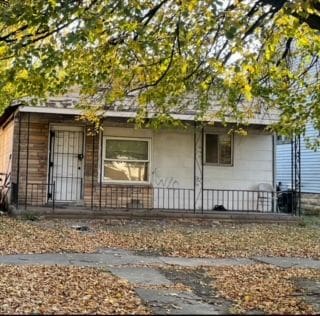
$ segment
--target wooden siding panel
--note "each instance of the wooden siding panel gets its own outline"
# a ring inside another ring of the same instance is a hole
[[[14,122],[13,120],[4,127],[0,129],[0,172],[2,173],[6,173],[11,171],[11,156],[13,148],[13,138],[14,126]]]
[[[20,140],[19,185],[19,204],[24,205],[27,196],[28,204],[41,206],[45,204],[47,200],[48,148],[50,124],[62,124],[68,126],[85,126],[71,116],[35,114],[30,114],[30,121],[29,123],[28,113],[21,113]],[[84,206],[89,207],[93,206],[96,210],[100,205],[100,185],[98,180],[99,144],[99,135],[94,136],[88,135],[86,127],[85,129],[84,168],[84,176],[83,199]],[[147,186],[131,186],[128,193],[123,185],[106,186],[104,183],[101,187],[101,207],[106,208],[113,208],[118,207],[125,208],[131,206],[135,207],[134,203],[138,203],[135,199],[140,201],[137,206],[141,205],[145,208],[151,208],[153,204],[152,190]],[[17,126],[14,136],[16,141],[14,147],[15,158],[14,169],[15,182],[17,182],[17,168],[18,164],[17,160],[19,148],[19,121],[17,117],[15,122]]]

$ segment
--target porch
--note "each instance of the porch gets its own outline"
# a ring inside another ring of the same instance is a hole
[[[10,203],[19,211],[39,211],[49,214],[83,213],[92,214],[125,214],[132,213],[148,216],[161,216],[171,214],[175,216],[207,216],[225,214],[229,217],[237,218],[250,213],[263,219],[266,214],[278,214],[284,211],[293,215],[299,215],[298,195],[292,194],[289,208],[283,208],[283,201],[274,190],[273,181],[273,137],[264,131],[262,126],[252,126],[248,136],[228,135],[222,127],[214,128],[193,122],[187,122],[184,129],[153,131],[149,129],[137,130],[124,119],[118,118],[104,120],[104,131],[99,133],[88,133],[92,127],[75,120],[75,116],[28,113],[19,113],[15,120],[14,138],[11,181],[10,186]],[[270,189],[264,190],[258,189],[260,183],[267,183]]]
[[[154,219],[166,217],[179,218],[192,218],[215,219],[224,221],[251,222],[266,222],[296,221],[292,215],[297,215],[297,209],[292,207],[295,201],[289,201],[286,209],[280,207],[279,202],[283,193],[279,192],[252,190],[237,190],[205,189],[197,192],[193,189],[179,188],[164,188],[148,186],[109,186],[103,185],[93,186],[90,205],[85,205],[84,203],[62,202],[56,200],[55,183],[51,184],[28,183],[24,200],[20,200],[16,205],[18,213],[25,212],[33,212],[49,216],[60,216],[75,217],[80,216],[97,218],[106,217],[139,218],[150,218]],[[52,198],[48,200],[48,191],[52,191]],[[296,199],[296,195],[292,195],[291,199]]]

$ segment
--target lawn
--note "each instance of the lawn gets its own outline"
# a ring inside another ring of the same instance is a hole
[[[318,227],[306,226],[278,225],[273,224],[221,225],[216,223],[204,225],[196,222],[192,223],[186,223],[182,221],[145,221],[91,220],[83,221],[90,229],[86,232],[77,231],[71,227],[78,222],[73,220],[47,220],[31,221],[0,217],[0,254],[60,252],[94,252],[100,248],[120,248],[171,256],[224,258],[222,257],[277,256],[287,256],[320,258],[320,231]]]
[[[104,314],[149,314],[148,309],[144,306],[136,295],[131,285],[103,271],[91,268],[68,267],[56,266],[12,266],[4,265],[0,267],[0,314]]]
[[[231,301],[234,303],[233,312],[238,314],[250,311],[262,311],[269,314],[317,314],[320,312],[306,299],[310,294],[305,293],[306,289],[301,288],[298,283],[302,281],[307,282],[320,282],[320,270],[312,269],[298,269],[294,268],[286,269],[276,267],[268,265],[257,264],[257,265],[234,267],[223,267],[207,268],[207,274],[214,279],[211,285],[222,297]]]
[[[287,256],[320,258],[320,230],[314,221],[306,220],[304,225],[248,224],[244,225],[222,224],[213,221],[209,222],[177,220],[64,220],[43,220],[32,221],[1,216],[0,221],[0,254],[71,252],[94,252],[101,248],[120,248],[133,250],[144,253],[173,256],[222,258],[226,257]],[[20,266],[0,265],[0,314],[84,314],[143,314],[151,313],[136,295],[132,285],[100,269],[65,266]],[[254,313],[258,311],[275,314],[310,314],[318,312],[307,299],[300,282],[306,280],[307,282],[320,281],[320,271],[309,269],[285,269],[263,264],[255,264],[250,266],[203,267],[195,269],[175,266],[157,267],[161,270],[170,270],[176,277],[180,274],[180,278],[172,285],[172,289],[181,290],[191,289],[205,301],[213,301],[219,298],[232,303],[232,312],[237,314],[250,311]],[[88,226],[87,232],[74,229],[77,224]]]

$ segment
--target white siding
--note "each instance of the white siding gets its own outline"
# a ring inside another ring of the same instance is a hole
[[[320,193],[320,151],[314,151],[306,147],[305,141],[303,137],[301,139],[301,192]],[[276,178],[278,183],[280,181],[284,184],[291,185],[291,144],[281,144],[277,145],[276,166],[277,174]],[[315,137],[319,135],[319,131],[315,130],[311,124],[308,124],[307,128],[306,137]]]
[[[233,166],[228,167],[214,166],[205,166],[204,173],[204,188],[210,188],[227,189],[256,190],[259,183],[268,183],[272,185],[272,135],[256,134],[252,132],[247,136],[234,135],[234,161]]]
[[[151,140],[151,181],[154,186],[166,187],[187,188],[192,189],[194,184],[194,136],[192,130],[135,130],[131,128],[108,127],[104,129],[104,134],[110,136],[135,137],[149,137]],[[207,165],[204,166],[204,188],[221,189],[227,189],[256,190],[259,183],[268,183],[272,184],[272,135],[251,131],[248,136],[234,135],[234,157],[233,166],[226,167]]]

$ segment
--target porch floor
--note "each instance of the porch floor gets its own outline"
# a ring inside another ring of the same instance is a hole
[[[129,210],[123,209],[93,210],[83,207],[56,207],[53,211],[52,207],[39,207],[33,206],[26,209],[22,208],[15,211],[13,215],[19,215],[27,212],[36,214],[44,218],[69,218],[102,219],[106,218],[129,219],[137,219],[137,218],[154,220],[157,219],[166,219],[170,218],[175,219],[215,220],[221,222],[248,223],[281,223],[296,224],[302,221],[300,217],[289,214],[283,213],[252,212],[240,211],[212,211],[203,213],[199,209],[195,213],[191,211],[163,210],[151,210],[141,209]]]

